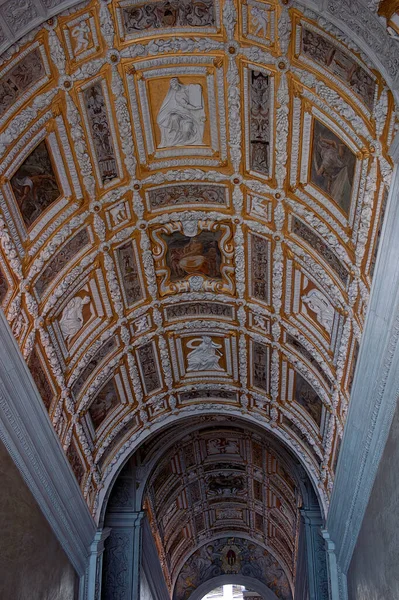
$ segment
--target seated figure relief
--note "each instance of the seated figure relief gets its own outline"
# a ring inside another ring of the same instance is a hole
[[[204,129],[206,118],[203,99],[202,88],[200,84],[184,84],[180,83],[178,78],[171,78],[168,92],[163,102],[157,117],[157,122],[161,132],[161,142],[159,146],[161,148],[173,146],[203,145]]]

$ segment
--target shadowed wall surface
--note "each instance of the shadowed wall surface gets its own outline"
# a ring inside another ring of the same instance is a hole
[[[399,412],[397,408],[370,498],[355,549],[348,574],[348,592],[349,600],[376,600],[392,598],[399,598],[399,573],[397,559],[397,551],[399,540],[398,530],[399,510],[398,500],[399,476],[397,465],[399,454],[398,444],[399,432]]]
[[[0,598],[6,600],[26,600],[31,599],[50,600],[74,600],[76,596],[77,581],[75,573],[39,508],[2,442],[0,442],[0,520],[2,524],[0,554]]]

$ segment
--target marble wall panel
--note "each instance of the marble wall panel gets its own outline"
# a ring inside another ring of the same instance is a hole
[[[0,516],[2,527],[0,553],[0,598],[11,600],[33,598],[44,600],[77,600],[78,588],[78,581],[74,570],[51,529],[2,442],[0,442]]]

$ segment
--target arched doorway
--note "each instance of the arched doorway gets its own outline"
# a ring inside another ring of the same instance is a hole
[[[277,598],[273,592],[263,584],[254,578],[231,574],[233,575],[224,575],[216,577],[198,588],[190,595],[190,600],[248,600],[252,598],[254,600],[276,600]]]
[[[322,588],[327,599],[328,589],[326,567],[320,530],[323,521],[319,503],[311,483],[304,470],[292,454],[275,436],[242,418],[205,415],[186,423],[176,423],[153,436],[128,460],[114,484],[104,517],[104,525],[113,529],[105,547],[102,599],[111,600],[115,591],[115,573],[118,563],[124,575],[124,584],[128,589],[135,580],[138,596],[141,586],[151,587],[151,579],[158,581],[158,594],[173,596],[177,600],[186,600],[199,590],[208,589],[211,581],[227,581],[225,577],[245,577],[261,584],[264,599],[276,597],[290,600],[294,597],[297,576],[301,581],[297,589]],[[302,597],[296,591],[296,599]]]

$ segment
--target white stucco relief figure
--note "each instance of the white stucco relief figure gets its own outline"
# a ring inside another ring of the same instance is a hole
[[[186,372],[199,371],[217,370],[219,371],[223,370],[219,363],[221,356],[222,356],[218,349],[222,346],[212,341],[210,336],[203,336],[205,337],[192,339],[187,345],[188,348],[193,348],[187,356],[188,367]]]
[[[324,295],[320,291],[316,289],[312,289],[307,295],[302,298],[303,302],[308,305],[311,310],[316,313],[317,319],[322,326],[330,333],[332,329],[334,317],[334,308]]]
[[[258,36],[261,35],[265,38],[267,35],[268,19],[268,15],[266,11],[259,8],[255,6],[252,6],[250,12],[252,25],[254,26],[254,35]]]
[[[157,122],[161,132],[161,139],[160,148],[172,146],[199,145],[203,145],[204,127],[206,118],[203,99],[202,88],[200,84],[181,84],[177,78],[172,78],[168,92],[163,102],[157,117]]]
[[[110,209],[111,218],[112,216],[113,225],[117,225],[123,223],[128,218],[126,205],[124,202]]]
[[[89,45],[90,39],[89,41],[90,27],[85,20],[74,27],[71,31],[71,35],[75,41],[75,55],[79,54],[87,50]]]
[[[81,297],[76,295],[66,306],[63,311],[62,316],[59,322],[62,333],[66,341],[69,341],[82,327],[84,322],[83,313],[83,309],[84,305],[89,304],[91,301],[89,296]],[[91,312],[91,306],[90,308],[90,314]]]

